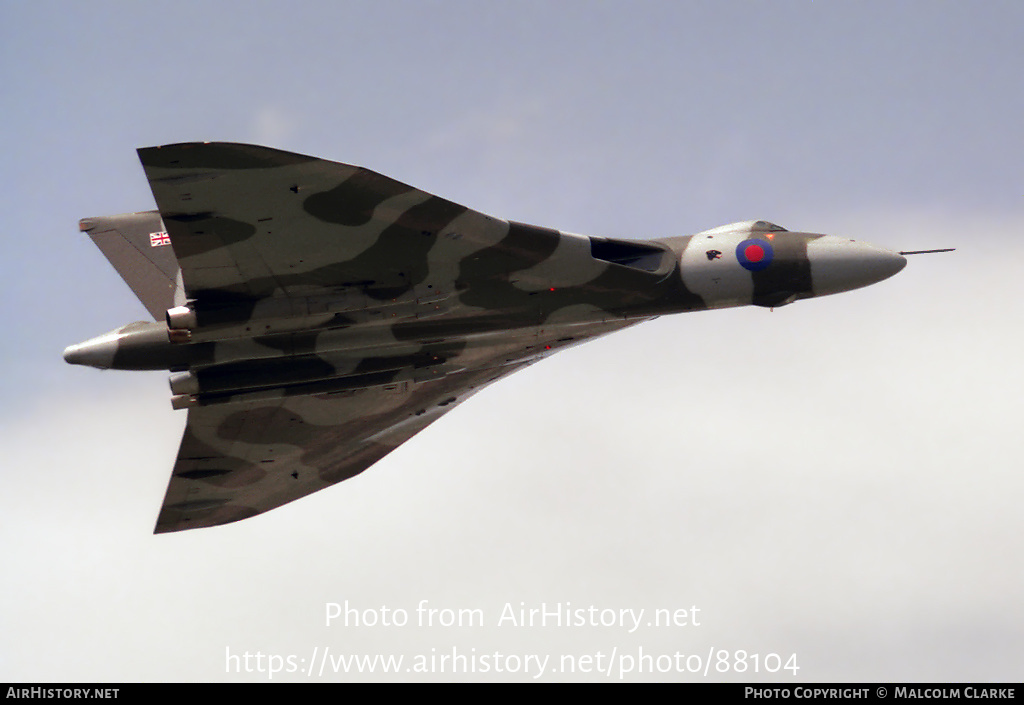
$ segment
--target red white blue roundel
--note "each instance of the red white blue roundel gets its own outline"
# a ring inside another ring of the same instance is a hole
[[[737,259],[744,268],[750,271],[761,271],[768,267],[772,261],[774,253],[771,245],[767,240],[757,239],[747,239],[738,244],[736,250]]]

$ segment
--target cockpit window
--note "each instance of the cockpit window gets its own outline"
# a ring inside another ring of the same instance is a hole
[[[786,232],[788,231],[784,228],[771,222],[760,220],[753,222],[751,229],[752,231],[761,232]]]
[[[700,232],[699,235],[704,235],[710,238],[720,234],[733,233],[765,233],[788,232],[785,228],[771,222],[760,220],[747,220],[728,224]]]

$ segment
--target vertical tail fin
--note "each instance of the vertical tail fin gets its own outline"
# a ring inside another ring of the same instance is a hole
[[[118,215],[87,218],[80,221],[79,230],[86,232],[147,309],[155,320],[163,320],[166,310],[180,303],[175,299],[182,298],[179,266],[159,212],[150,211]]]

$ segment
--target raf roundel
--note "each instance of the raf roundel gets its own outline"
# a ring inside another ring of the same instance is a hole
[[[760,271],[765,269],[771,264],[773,257],[773,250],[771,245],[767,240],[757,239],[747,239],[738,244],[736,250],[736,255],[739,262],[744,268],[750,271]]]

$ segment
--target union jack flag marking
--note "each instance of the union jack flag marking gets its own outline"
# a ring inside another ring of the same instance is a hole
[[[167,232],[163,231],[159,232],[150,233],[150,241],[151,247],[156,247],[170,245],[171,241]]]

